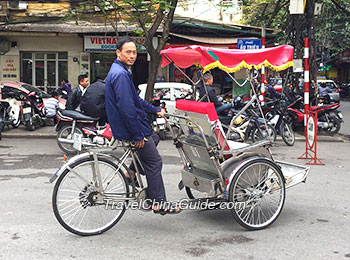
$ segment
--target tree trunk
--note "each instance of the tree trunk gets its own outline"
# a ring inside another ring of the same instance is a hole
[[[154,93],[154,85],[156,81],[157,74],[161,59],[160,55],[154,51],[153,53],[150,53],[151,58],[149,62],[148,77],[147,84],[147,88],[145,98],[145,100],[151,103]]]

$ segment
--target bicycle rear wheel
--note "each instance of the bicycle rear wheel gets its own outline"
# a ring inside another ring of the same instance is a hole
[[[249,230],[257,230],[265,228],[272,224],[278,217],[283,207],[285,199],[285,179],[279,167],[271,161],[266,159],[255,159],[241,167],[235,175],[229,187],[229,201],[234,203],[234,208],[231,210],[234,217],[239,224]]]
[[[124,167],[118,170],[118,166],[109,160],[102,158],[98,158],[96,166],[92,157],[88,157],[79,160],[68,167],[59,177],[54,187],[52,200],[54,213],[59,223],[67,230],[75,234],[85,236],[101,234],[114,226],[122,217],[126,209],[129,187],[123,172]],[[98,186],[98,178],[94,178],[93,174],[98,167],[101,176],[103,193]]]

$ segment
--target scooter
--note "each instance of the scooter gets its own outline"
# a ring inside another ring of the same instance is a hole
[[[8,98],[3,101],[1,101],[2,105],[2,107],[0,117],[2,118],[3,126],[4,127],[7,125],[12,125],[13,128],[18,128],[21,122],[20,113],[20,105],[18,101],[16,99],[12,98]]]
[[[30,131],[34,131],[37,126],[45,126],[46,117],[47,111],[44,105],[42,98],[37,95],[36,94],[34,90],[32,93],[31,91],[23,101],[22,105],[23,109],[23,118],[26,128]]]
[[[340,107],[339,103],[331,103],[333,104],[328,104],[320,106],[313,106],[309,108],[317,113],[318,120],[317,124],[318,128],[324,130],[328,135],[333,135],[339,132],[341,127],[341,123],[343,123],[343,116],[341,111],[336,110]],[[298,127],[303,126],[304,122],[304,106],[302,97],[298,97],[295,101],[288,105],[288,112],[293,120],[293,126]]]
[[[96,127],[96,122],[100,119],[98,118],[90,117],[78,111],[72,110],[58,110],[57,115],[57,119],[56,132],[58,132],[57,137],[57,143],[61,150],[67,154],[74,154],[85,149],[89,147],[104,146],[106,147],[113,143],[113,137],[109,123],[107,126],[100,127]]]

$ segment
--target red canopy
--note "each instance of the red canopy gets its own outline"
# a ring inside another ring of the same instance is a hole
[[[186,47],[172,48],[161,51],[161,66],[164,67],[168,65],[172,62],[181,68],[186,68],[191,66],[197,64],[203,67],[205,72],[217,67],[222,70],[231,73],[238,71],[243,68],[251,69],[254,64],[255,69],[260,69],[262,65],[276,71],[284,70],[293,65],[293,56],[294,48],[288,45],[284,45],[270,48],[249,50],[231,49],[222,49],[198,46],[199,45],[194,45]]]

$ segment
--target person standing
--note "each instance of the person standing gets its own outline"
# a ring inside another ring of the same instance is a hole
[[[78,81],[79,85],[71,91],[69,95],[68,94],[68,99],[66,105],[66,109],[71,110],[79,110],[80,112],[80,106],[82,95],[84,95],[85,91],[89,84],[88,78],[89,77],[85,74],[78,76]]]
[[[152,211],[163,215],[179,213],[180,209],[171,207],[166,203],[166,198],[164,185],[161,173],[162,167],[162,160],[156,147],[159,141],[159,137],[153,133],[146,113],[152,113],[165,117],[165,112],[142,99],[138,95],[132,79],[131,67],[136,60],[137,54],[136,46],[133,40],[128,37],[124,37],[118,40],[116,53],[117,58],[112,65],[106,79],[106,109],[107,117],[111,127],[114,138],[118,140],[127,140],[132,142],[137,149],[137,153],[144,168],[144,173],[146,176],[148,187],[148,198],[153,201]]]
[[[93,117],[98,117],[100,118],[99,123],[100,126],[104,126],[107,121],[105,107],[105,83],[102,79],[98,78],[97,80],[88,87],[85,93],[82,97],[80,107],[82,112],[87,115]]]

